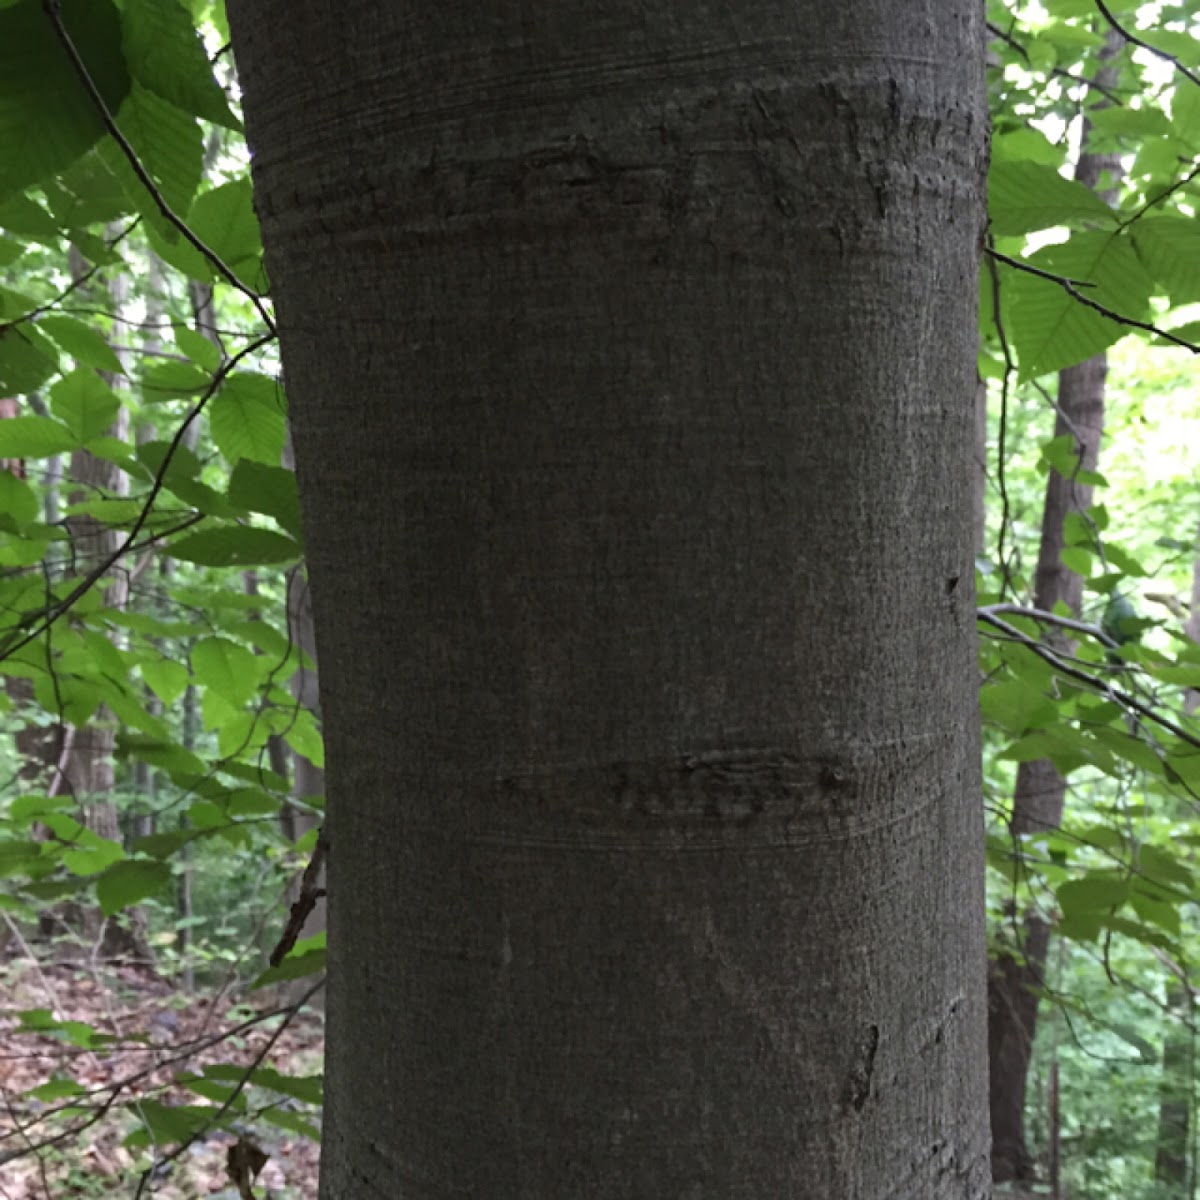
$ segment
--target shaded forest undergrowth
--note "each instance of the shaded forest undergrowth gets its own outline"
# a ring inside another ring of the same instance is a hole
[[[35,964],[23,957],[0,962],[0,1200],[29,1200],[153,1195],[161,1199],[295,1200],[316,1194],[318,1151],[316,1122],[324,1021],[311,1007],[254,998],[255,1008],[223,996],[183,994],[172,981],[141,965],[68,963]]]

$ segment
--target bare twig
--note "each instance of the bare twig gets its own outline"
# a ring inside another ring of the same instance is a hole
[[[319,886],[320,877],[329,845],[323,825],[319,830],[316,844],[309,862],[303,872],[297,900],[291,905],[288,921],[278,943],[271,953],[268,960],[271,967],[278,967],[293,948],[306,921],[320,899],[325,896],[325,889]]]

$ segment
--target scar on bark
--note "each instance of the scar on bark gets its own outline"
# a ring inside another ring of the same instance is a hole
[[[845,1107],[853,1108],[855,1112],[861,1112],[868,1100],[880,1035],[879,1026],[872,1024],[863,1032],[843,1090],[842,1100]]]

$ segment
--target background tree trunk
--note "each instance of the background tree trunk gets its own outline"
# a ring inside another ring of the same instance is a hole
[[[329,1044],[321,1196],[978,1198],[989,1194],[984,1078],[984,946],[971,519],[976,272],[984,162],[981,12],[965,0],[903,6],[751,0],[734,10],[672,0],[525,6],[325,4],[259,0],[230,5],[291,403],[316,622],[331,798]]]
[[[989,1055],[993,1172],[995,1181],[1031,1181],[1038,1177],[1025,1135],[1026,1092],[1050,935],[1049,924],[1037,912],[1013,913],[1013,927],[1021,929],[1021,940],[1014,952],[1001,953],[993,960],[989,974]],[[1093,486],[1050,470],[1047,479],[1033,601],[1036,608],[1052,612],[1060,603],[1077,616],[1083,599],[1083,578],[1062,562],[1067,514],[1086,512],[1092,504]],[[1101,354],[1060,372],[1054,436],[1074,438],[1079,472],[1095,472],[1103,436],[1107,355]],[[1011,831],[1014,840],[1061,825],[1067,782],[1049,759],[1020,763],[1015,787]],[[1121,165],[1118,155],[1086,153],[1089,127],[1085,124],[1075,178],[1114,204]],[[1124,46],[1123,36],[1111,29],[1099,56],[1101,64],[1094,76],[1101,89],[1114,87],[1120,70],[1114,61]],[[1065,645],[1065,639],[1055,632],[1051,638]]]
[[[102,704],[85,723],[74,728],[64,760],[64,785],[78,805],[80,821],[102,837],[121,844],[123,837],[114,796],[116,779],[114,761],[116,719],[112,711]],[[106,918],[97,906],[81,907],[71,903],[59,911],[65,923],[76,930],[104,956],[152,960],[143,913],[135,907],[119,918]],[[84,576],[115,554],[122,541],[122,532],[87,514],[78,513],[65,519],[70,539],[70,571]],[[117,466],[82,449],[71,453],[69,471],[69,501],[73,504],[96,498],[125,496],[128,490],[126,475]],[[105,605],[113,609],[125,609],[129,599],[131,562],[121,560],[109,572],[103,593]],[[120,271],[107,280],[104,290],[115,314],[121,318],[129,297],[129,276]],[[119,438],[128,438],[129,412],[122,406],[110,433]],[[121,337],[113,337],[113,348],[125,371],[129,372],[129,355]],[[88,267],[80,254],[72,247],[71,256],[73,276],[80,278]],[[121,376],[99,372],[109,388],[123,387]]]
[[[1163,1045],[1158,1134],[1154,1166],[1155,1181],[1182,1196],[1188,1196],[1189,1167],[1192,1156],[1192,1112],[1194,1104],[1196,1055],[1195,1003],[1191,980],[1185,976],[1167,979],[1166,1009],[1170,1018]],[[1189,614],[1184,631],[1193,642],[1200,644],[1200,538],[1197,534],[1197,557],[1194,563]],[[1190,688],[1185,695],[1185,710],[1192,716],[1200,709],[1200,691]]]

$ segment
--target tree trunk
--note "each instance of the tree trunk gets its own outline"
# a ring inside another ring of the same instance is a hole
[[[984,1075],[984,945],[971,518],[976,276],[985,149],[981,11],[967,0],[898,5],[748,0],[735,10],[675,0],[496,6],[230,2],[291,406],[320,658],[330,793],[329,1034],[321,1197],[983,1198],[989,1191]]]
[[[79,820],[102,837],[121,844],[123,838],[114,797],[115,784],[114,752],[116,721],[112,711],[102,704],[85,724],[74,729],[65,758],[64,783],[79,807]],[[149,961],[152,957],[145,930],[144,915],[136,907],[117,919],[105,918],[97,906],[84,909],[69,904],[64,911],[65,924],[78,927],[84,938],[107,957],[133,957]],[[122,541],[122,533],[88,514],[75,514],[65,521],[71,544],[70,569],[82,576],[113,555]],[[82,449],[72,452],[69,471],[70,502],[127,494],[127,478],[117,466]],[[104,603],[112,609],[123,609],[128,602],[131,562],[121,561],[110,570],[104,591]],[[107,297],[119,316],[128,300],[129,277],[116,272],[106,285]],[[128,439],[129,412],[122,406],[110,433],[119,438]],[[72,274],[78,279],[87,268],[82,256],[71,248]],[[123,385],[119,376],[100,372],[106,383],[113,388]],[[113,348],[127,370],[128,354],[118,341]]]
[[[1023,925],[1022,942],[1012,953],[999,954],[989,970],[989,1053],[993,1175],[996,1182],[1036,1180],[1035,1164],[1027,1145],[1024,1114],[1026,1093],[1050,934],[1048,924],[1035,912],[1013,917],[1013,926]],[[1085,512],[1092,504],[1093,487],[1051,471],[1047,479],[1033,601],[1036,607],[1051,612],[1059,603],[1078,616],[1082,601],[1084,580],[1062,562],[1067,514]],[[1054,436],[1074,438],[1079,472],[1096,471],[1104,427],[1107,355],[1101,354],[1060,372]],[[1049,759],[1020,763],[1015,787],[1011,831],[1014,842],[1029,834],[1059,827],[1063,814],[1067,782]],[[1084,153],[1077,163],[1075,178],[1114,203],[1121,165],[1118,155]],[[1113,87],[1119,72],[1114,60],[1125,44],[1120,33],[1109,30],[1095,77],[1101,87]],[[1059,633],[1053,636],[1060,649],[1068,648]],[[1085,125],[1082,144],[1086,147],[1089,128]]]
[[[1168,980],[1166,991],[1167,1031],[1164,1037],[1158,1132],[1155,1159],[1155,1181],[1182,1196],[1186,1195],[1192,1146],[1192,1115],[1195,1075],[1195,1003],[1190,980],[1185,977]],[[1200,553],[1194,563],[1189,616],[1184,630],[1192,641],[1200,644]],[[1185,695],[1185,710],[1193,716],[1200,708],[1200,691],[1190,688]],[[1196,545],[1200,552],[1200,535]]]

